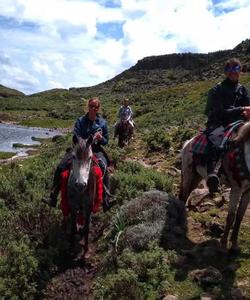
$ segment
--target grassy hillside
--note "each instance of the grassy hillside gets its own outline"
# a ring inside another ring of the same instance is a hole
[[[206,55],[181,55],[146,58],[130,69],[111,80],[96,86],[88,88],[57,89],[28,96],[22,95],[11,95],[6,98],[0,98],[0,120],[17,122],[24,125],[51,127],[72,127],[75,119],[84,113],[87,98],[99,95],[102,102],[102,114],[108,120],[111,136],[120,102],[125,96],[130,98],[136,124],[136,135],[131,145],[124,149],[118,149],[115,141],[111,139],[107,148],[116,165],[116,169],[111,178],[111,190],[119,204],[106,214],[100,212],[93,217],[93,225],[96,229],[92,243],[95,250],[89,261],[93,268],[86,266],[92,277],[73,268],[73,263],[67,252],[69,245],[63,234],[61,224],[61,213],[59,209],[50,209],[39,201],[50,186],[54,169],[72,139],[69,135],[43,143],[38,154],[26,160],[0,166],[0,295],[5,299],[57,299],[59,294],[83,295],[87,299],[161,299],[168,295],[174,295],[180,299],[200,299],[201,294],[208,293],[218,299],[235,299],[233,293],[243,293],[246,299],[250,298],[250,250],[249,221],[245,220],[241,230],[240,241],[243,250],[239,256],[228,256],[217,250],[218,238],[211,233],[209,224],[216,222],[223,227],[228,204],[218,208],[213,202],[204,212],[190,212],[187,217],[183,214],[182,227],[174,222],[172,216],[166,213],[166,205],[170,206],[178,189],[179,175],[179,152],[184,141],[204,126],[205,118],[203,114],[207,92],[214,84],[223,79],[220,71],[225,58],[238,52],[246,65],[250,61],[248,43],[243,43],[232,50]],[[205,284],[196,279],[195,271],[210,266],[216,268],[222,276],[216,283]],[[242,81],[250,90],[250,73],[242,75]],[[84,293],[82,286],[87,283],[89,287],[88,297]],[[169,63],[173,58],[177,60],[170,67]],[[175,231],[175,235],[169,232],[169,226]],[[158,190],[161,194],[154,194],[151,190]],[[172,215],[176,214],[178,210],[172,208]],[[83,283],[81,278],[88,278]]]

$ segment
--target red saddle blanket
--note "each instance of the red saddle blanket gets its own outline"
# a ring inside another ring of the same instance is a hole
[[[204,155],[208,154],[207,145],[208,144],[207,137],[205,131],[201,131],[198,135],[195,136],[190,146],[191,147],[190,151],[192,151],[194,155]],[[221,144],[221,148],[224,149],[224,147],[227,143],[231,137],[233,132],[243,125],[243,121],[239,120],[239,121],[234,122],[227,125],[224,130],[222,143]]]
[[[66,170],[61,173],[61,208],[63,216],[65,217],[69,216],[70,211],[68,198],[67,193],[67,187],[69,176],[70,170]],[[95,213],[98,211],[103,199],[103,189],[102,172],[100,168],[96,163],[93,168],[94,168],[94,172],[96,177],[96,196],[94,200],[92,212]],[[83,217],[79,214],[77,218],[77,222],[79,225],[83,225],[84,223]]]

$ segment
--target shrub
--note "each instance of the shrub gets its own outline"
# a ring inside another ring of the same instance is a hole
[[[124,201],[134,198],[143,192],[153,189],[157,189],[169,192],[172,190],[172,178],[162,173],[152,169],[148,169],[136,162],[126,162],[119,165],[119,168],[116,172],[111,178],[111,191],[116,194],[116,197],[119,203],[124,203]]]
[[[10,241],[5,247],[1,254],[0,259],[0,293],[3,299],[32,299],[36,291],[36,275],[38,264],[38,262],[34,255],[34,250],[33,250],[29,241],[27,238],[24,238],[19,241]]]
[[[195,135],[196,132],[192,128],[178,127],[173,130],[172,137],[173,142],[175,145],[175,147],[179,149],[181,146],[182,148],[183,143]]]
[[[139,253],[135,253],[128,249],[124,250],[122,254],[118,257],[117,264],[117,271],[111,274],[97,278],[95,286],[95,299],[131,299],[135,300],[140,299],[158,299],[162,298],[163,292],[166,285],[170,284],[170,280],[174,281],[173,275],[170,270],[170,262],[176,258],[175,252],[171,251],[166,252],[155,243],[151,243],[148,250]]]
[[[155,129],[150,132],[151,133],[146,134],[145,138],[144,139],[146,142],[148,151],[150,152],[155,151],[163,151],[167,153],[168,153],[169,149],[171,145],[171,140],[169,136],[165,130],[163,129]]]
[[[94,299],[101,299],[114,300],[118,299],[123,300],[143,300],[143,293],[140,287],[137,276],[132,269],[121,269],[115,274],[108,275],[103,279],[99,279],[95,285],[94,294]]]

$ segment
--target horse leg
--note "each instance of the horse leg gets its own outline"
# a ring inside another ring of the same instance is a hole
[[[70,237],[70,248],[73,249],[74,247],[75,239],[75,235],[77,231],[76,222],[77,216],[76,212],[72,212],[74,213],[71,212],[71,224]]]
[[[90,215],[89,213],[87,217],[86,215],[86,219],[84,231],[84,254],[83,254],[84,256],[84,258],[87,253],[89,249],[89,240],[88,242],[89,232],[90,219]]]
[[[192,166],[188,166],[186,169],[182,168],[181,177],[181,181],[179,195],[179,199],[185,203],[187,202],[189,196],[192,191],[192,190],[196,188],[201,179],[201,178],[198,173],[194,170],[193,170]],[[190,203],[188,203],[188,206],[190,206]]]
[[[196,189],[202,178],[201,177],[198,173],[194,174],[193,173],[193,178],[191,179],[190,186],[188,192],[188,196],[186,200],[187,201],[187,205],[186,206],[190,209],[192,209],[193,205],[191,203],[191,198],[189,201],[189,196],[194,189]],[[202,198],[197,205],[199,205],[201,201],[202,203],[203,198]]]
[[[245,193],[244,193],[242,197],[238,208],[237,213],[235,220],[231,237],[231,244],[232,242],[231,249],[234,250],[239,250],[238,244],[237,239],[238,241],[238,235],[241,223],[247,208],[248,204],[249,204],[250,190],[249,190]]]
[[[240,188],[236,187],[238,188],[231,188],[229,200],[228,214],[227,216],[226,223],[223,235],[220,242],[222,248],[226,249],[227,245],[228,238],[229,232],[234,222],[235,218],[235,214],[238,202],[241,197],[242,192]]]

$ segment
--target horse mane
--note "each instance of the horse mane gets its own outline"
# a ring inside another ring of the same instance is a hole
[[[247,122],[241,127],[240,127],[237,137],[235,138],[235,142],[238,144],[243,142],[243,143],[247,141],[249,138],[250,140],[250,121],[248,122]]]
[[[82,154],[86,147],[86,141],[83,139],[79,139],[78,143],[75,144],[75,152],[78,159],[80,159],[82,156]]]

